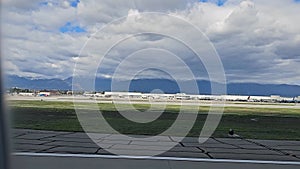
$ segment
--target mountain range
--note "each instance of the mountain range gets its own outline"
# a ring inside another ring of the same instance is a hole
[[[166,93],[172,94],[181,92],[191,94],[198,94],[193,91],[188,89],[191,89],[192,81],[181,81],[177,84],[176,81],[165,79],[135,79],[131,81],[116,81],[116,86],[112,91],[126,91],[126,84],[130,84],[129,91],[133,91],[145,93],[149,93],[154,90],[158,89]],[[227,94],[234,95],[255,95],[264,96],[277,95],[289,97],[293,97],[300,96],[300,86],[296,85],[282,84],[269,84],[247,83],[227,83]],[[6,88],[10,88],[15,87],[26,89],[33,89],[40,90],[44,89],[53,90],[72,90],[72,77],[65,79],[31,79],[12,75],[8,76],[4,79],[4,84]],[[95,91],[111,91],[111,86],[112,80],[104,78],[96,78],[95,83]],[[204,80],[196,80],[200,94],[211,94],[211,82]],[[217,86],[222,84],[212,82]],[[181,84],[182,89],[181,91],[178,84]],[[225,94],[216,92],[218,93],[213,94]]]

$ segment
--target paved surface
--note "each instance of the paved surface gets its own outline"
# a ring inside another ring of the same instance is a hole
[[[107,134],[93,134],[92,136],[97,142],[101,144],[102,148],[101,148],[90,139],[85,133],[44,131],[19,129],[14,129],[12,133],[13,141],[13,146],[14,152],[50,153],[63,154],[83,154],[106,155],[113,155],[105,150],[116,150],[123,151],[125,156],[126,155],[133,151],[138,154],[144,155],[145,152],[150,151],[150,152],[164,150],[167,145],[174,144],[175,137],[159,137],[150,141],[144,142],[139,140],[137,136],[131,136],[136,137],[129,140],[120,140],[119,135]],[[171,157],[209,159],[223,159],[246,160],[280,161],[289,161],[300,162],[300,141],[280,141],[258,140],[248,140],[236,138],[211,138],[203,144],[199,144],[197,138],[186,138],[170,150],[156,157]]]
[[[226,161],[206,160],[199,161],[177,160],[173,160],[143,159],[117,158],[106,158],[100,157],[86,158],[71,156],[66,157],[46,155],[44,156],[16,155],[18,156],[13,156],[12,160],[14,161],[12,168],[15,169],[80,169],[141,169],[299,169],[300,164],[292,163],[287,164],[265,163],[240,162],[232,161]]]
[[[103,103],[112,103],[112,99],[99,98],[98,97],[96,101],[95,98],[80,96],[75,96],[74,98],[71,96],[57,96],[43,97],[21,96],[8,96],[7,95],[6,100],[39,100],[43,99],[45,101],[60,101],[77,102],[88,103],[92,102]],[[277,103],[278,104],[270,103],[255,103],[227,101],[225,105],[225,107],[234,107],[255,108],[273,108],[286,109],[300,109],[300,105],[299,103],[295,104]],[[192,100],[178,100],[180,101],[173,100],[169,101],[163,100],[155,100],[157,101],[152,101],[151,104],[168,105],[182,105],[203,106],[212,106],[210,105],[214,103],[214,101]],[[143,104],[148,103],[148,100],[132,100],[131,99],[130,104]],[[129,102],[125,100],[123,102],[122,99],[117,101],[120,104],[129,104]]]

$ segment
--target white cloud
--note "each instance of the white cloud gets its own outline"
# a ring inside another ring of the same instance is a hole
[[[1,19],[4,61],[7,73],[24,76],[43,77],[49,78],[54,77],[65,78],[72,75],[75,61],[83,61],[78,65],[85,65],[86,70],[93,66],[97,66],[98,63],[92,61],[109,46],[107,45],[127,36],[131,33],[142,31],[167,29],[171,32],[176,33],[174,28],[181,27],[186,37],[192,40],[196,37],[182,24],[169,21],[163,17],[158,19],[154,17],[142,18],[129,17],[117,24],[111,25],[108,30],[98,35],[99,43],[89,44],[93,50],[83,54],[84,58],[78,59],[77,55],[81,48],[90,35],[103,26],[118,18],[147,11],[165,12],[184,19],[195,25],[207,35],[215,46],[224,64],[226,75],[229,81],[269,83],[283,83],[300,84],[300,69],[296,68],[300,66],[300,26],[299,19],[300,4],[289,1],[275,0],[271,2],[266,0],[228,0],[224,6],[218,6],[212,3],[202,3],[192,0],[167,0],[163,1],[159,0],[150,1],[144,0],[118,0],[114,1],[106,0],[86,0],[79,3],[77,8],[70,7],[69,1],[59,1],[53,0],[46,4],[40,5],[44,1],[34,0],[29,1],[5,0],[1,2],[3,6],[3,15]],[[111,52],[109,56],[104,60],[101,73],[103,77],[111,77],[113,71],[123,58],[138,49],[156,47],[167,49],[180,56],[200,78],[205,76],[203,66],[199,66],[199,60],[181,44],[168,38],[150,35],[145,35],[130,40]],[[79,33],[73,32],[62,33],[58,30],[68,22],[74,23],[88,32]],[[171,60],[167,61],[162,60],[166,65],[172,67],[177,66]],[[152,76],[164,76],[155,71],[145,73]],[[139,63],[152,61],[150,53],[148,59],[139,61]],[[183,79],[185,78],[180,69],[173,70],[181,75]]]

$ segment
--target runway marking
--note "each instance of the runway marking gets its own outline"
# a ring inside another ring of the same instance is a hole
[[[270,161],[250,160],[240,160],[220,159],[213,159],[193,158],[189,158],[169,157],[162,157],[142,156],[127,156],[105,155],[85,154],[68,154],[48,153],[29,153],[24,152],[20,153],[12,153],[13,155],[18,156],[22,156],[43,157],[68,157],[89,158],[96,158],[117,159],[122,159],[151,160],[163,160],[178,161],[199,162],[206,162],[227,163],[238,163],[259,164],[268,164],[287,165],[300,165],[300,162],[286,161]]]

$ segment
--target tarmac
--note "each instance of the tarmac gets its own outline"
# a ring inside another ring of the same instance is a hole
[[[208,169],[215,168],[230,169],[234,168],[251,169],[298,169],[300,166],[300,141],[251,140],[238,138],[209,138],[205,143],[199,144],[197,138],[186,138],[179,142],[173,142],[178,138],[170,136],[159,136],[149,141],[139,141],[146,136],[129,136],[130,140],[122,140],[122,136],[115,134],[100,134],[90,133],[88,137],[87,134],[79,132],[64,132],[18,129],[13,129],[11,134],[13,151],[12,160],[12,169],[55,169],[59,168],[68,169],[79,169],[83,168],[94,169],[104,168],[113,169],[180,169],[184,168],[193,169]],[[167,151],[155,156],[145,156],[146,153],[161,152],[163,150]],[[120,155],[115,155],[109,152],[117,151],[124,153]],[[172,149],[166,150],[166,148],[170,145],[175,145]]]
[[[92,139],[84,133],[76,132],[65,132],[47,131],[20,129],[13,129],[12,135],[13,139],[13,151],[16,153],[44,153],[67,154],[105,155],[115,155],[109,152],[121,152],[121,155],[147,156],[149,154],[164,152],[154,157],[187,158],[200,159],[221,159],[244,160],[277,161],[293,161],[300,162],[300,141],[286,141],[264,140],[255,140],[236,138],[210,138],[204,143],[200,144],[197,138],[191,138],[187,137],[177,144],[176,137],[168,136],[159,136],[154,139],[145,141],[140,141],[141,136],[131,136],[129,140],[119,140],[123,138],[116,134],[91,134]],[[168,151],[166,147],[171,145],[176,145]]]

